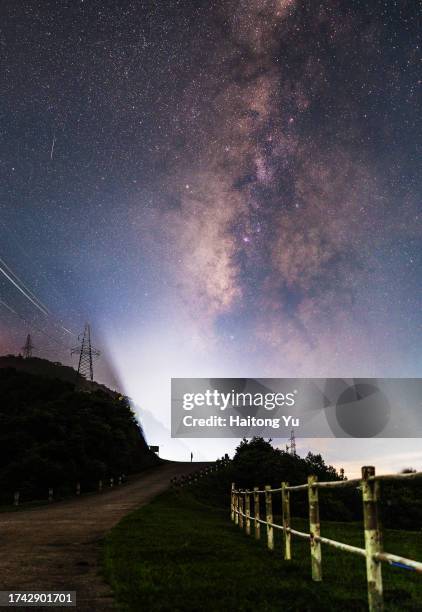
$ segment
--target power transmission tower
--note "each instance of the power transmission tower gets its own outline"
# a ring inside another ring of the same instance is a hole
[[[296,456],[296,443],[294,430],[292,428],[290,436],[290,444],[286,445],[286,451],[288,451],[290,455]]]
[[[24,358],[31,358],[33,349],[35,348],[32,342],[30,334],[28,334],[26,340],[25,344],[22,348]]]
[[[71,354],[79,354],[78,373],[86,379],[93,381],[93,359],[94,359],[100,356],[100,352],[91,345],[91,333],[90,326],[87,322],[84,328],[84,332],[79,337],[80,344],[72,349]]]

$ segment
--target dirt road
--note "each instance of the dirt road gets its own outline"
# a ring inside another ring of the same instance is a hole
[[[168,463],[148,472],[129,483],[97,494],[23,511],[0,514],[0,590],[72,590],[77,592],[77,611],[104,611],[114,609],[111,591],[100,574],[99,559],[101,542],[105,534],[125,515],[134,509],[149,502],[153,497],[167,488],[172,477],[196,470],[206,464],[192,463]]]

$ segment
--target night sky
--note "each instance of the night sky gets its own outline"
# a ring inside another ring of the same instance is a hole
[[[192,448],[206,458],[221,454],[228,441],[172,443],[158,424],[169,423],[169,380],[171,376],[421,376],[421,290],[422,256],[420,144],[421,13],[418,1],[274,0],[196,1],[2,0],[0,11],[1,93],[0,118],[0,353],[18,353],[30,331],[39,356],[74,364],[69,352],[86,320],[92,323],[95,343],[104,354],[97,365],[98,378],[130,395],[137,402],[150,443],[160,443],[169,456],[181,457]],[[398,470],[409,463],[422,467],[420,441],[346,441],[314,443],[333,461],[348,466],[364,458]]]

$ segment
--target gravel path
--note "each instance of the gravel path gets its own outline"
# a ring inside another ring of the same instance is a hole
[[[89,495],[67,501],[22,511],[0,513],[0,590],[24,591],[29,590],[74,590],[77,594],[77,610],[93,612],[113,609],[112,592],[100,574],[99,559],[101,543],[104,536],[122,517],[136,508],[147,503],[155,496],[167,488],[172,477],[196,470],[207,464],[193,463],[167,463],[149,471],[123,486],[110,489],[101,494]]]

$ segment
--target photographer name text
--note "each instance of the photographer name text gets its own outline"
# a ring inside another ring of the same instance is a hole
[[[277,429],[292,427],[299,427],[300,423],[300,419],[291,415],[278,418],[262,418],[251,416],[242,417],[240,416],[231,416],[228,418],[214,415],[203,418],[197,418],[190,415],[185,415],[182,422],[185,427],[217,428],[222,427],[263,427]]]

